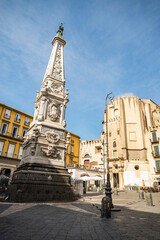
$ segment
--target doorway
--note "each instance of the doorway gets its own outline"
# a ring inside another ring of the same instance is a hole
[[[119,188],[119,173],[113,173],[113,187],[115,188]]]

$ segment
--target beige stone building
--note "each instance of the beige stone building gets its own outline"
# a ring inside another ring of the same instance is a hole
[[[102,152],[102,148],[101,139],[97,139],[93,140],[84,140],[80,142],[80,160],[79,165],[82,166],[86,166],[86,168],[103,168],[103,161],[101,153]]]
[[[113,100],[114,109],[110,109],[107,103],[107,112],[108,134],[109,154],[110,164],[109,162],[111,181],[112,187],[116,186],[122,188],[129,186],[153,186],[154,182],[160,183],[160,160],[159,147],[160,125],[160,106],[155,103],[151,100],[147,99],[141,99],[135,96],[125,97],[119,97]],[[104,150],[106,153],[106,142],[105,138],[106,126],[106,112],[104,112],[104,121],[102,135],[102,139],[104,139],[105,145]]]

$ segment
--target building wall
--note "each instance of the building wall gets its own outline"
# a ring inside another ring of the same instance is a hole
[[[102,153],[101,155],[102,150],[102,146],[101,139],[94,139],[96,140],[91,140],[89,141],[85,140],[80,142],[80,164],[81,166],[85,165],[89,167],[91,166],[88,166],[93,164],[95,165],[99,165],[103,164]]]
[[[79,151],[80,141],[80,137],[77,135],[70,132],[69,131],[70,135],[69,144],[67,151],[66,158],[66,164],[68,167],[72,167],[76,165],[78,166],[79,164]]]
[[[32,116],[19,110],[13,108],[9,106],[2,103],[0,103],[0,172],[5,174],[5,169],[9,169],[11,174],[13,173],[13,172],[19,164],[21,159],[22,154],[21,150],[23,142],[23,135],[24,129],[26,132],[33,118]],[[7,124],[7,129],[4,128],[4,124]],[[18,115],[16,119],[16,114],[20,114]],[[7,113],[11,113],[9,114],[7,116]],[[16,128],[19,129],[15,131]],[[13,148],[10,147],[12,146]]]
[[[119,97],[114,100],[114,109],[110,109],[108,103],[107,108],[108,139],[109,152],[110,164],[109,162],[112,187],[114,186],[115,178],[118,174],[119,181],[118,182],[118,187],[122,188],[128,185],[150,186],[153,184],[155,175],[155,160],[152,153],[153,149],[153,144],[157,144],[159,147],[159,140],[155,143],[151,143],[151,131],[153,131],[154,120],[154,115],[155,109],[159,109],[159,107],[159,106],[152,101],[148,99],[143,100],[135,96],[129,97]],[[106,143],[105,131],[106,133],[106,110],[104,113],[104,121],[102,138]],[[160,118],[159,110],[155,115],[157,120],[158,125]],[[159,136],[159,127],[157,124],[157,136]],[[156,178],[158,174],[160,173],[156,173]],[[104,151],[106,152],[106,146]]]

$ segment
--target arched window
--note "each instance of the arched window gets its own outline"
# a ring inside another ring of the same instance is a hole
[[[116,147],[116,141],[113,142],[113,147]]]

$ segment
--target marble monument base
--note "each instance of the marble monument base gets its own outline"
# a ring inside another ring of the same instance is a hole
[[[34,163],[27,163],[18,167],[16,171],[14,172],[11,183],[8,187],[8,200],[14,202],[44,202],[48,201],[59,202],[72,201],[76,200],[75,193],[71,184],[70,183],[71,177],[66,168],[51,165]]]

